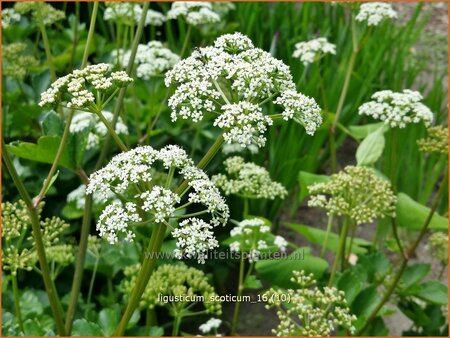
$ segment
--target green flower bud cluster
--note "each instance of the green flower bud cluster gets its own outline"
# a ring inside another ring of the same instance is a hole
[[[330,180],[324,183],[317,183],[309,186],[309,192],[312,196],[308,202],[308,206],[324,208],[328,214],[332,214],[342,216],[347,216],[358,224],[365,223],[371,223],[377,218],[382,218],[386,216],[395,217],[396,197],[391,188],[391,184],[382,178],[378,177],[372,169],[364,167],[347,166],[344,170],[336,174],[331,175]]]
[[[13,44],[2,45],[2,69],[3,75],[12,77],[18,80],[23,80],[29,70],[38,65],[38,60],[34,56],[25,54],[27,46],[25,43],[18,42]]]
[[[442,264],[447,265],[448,263],[448,237],[446,233],[440,232],[434,232],[429,238],[428,243],[428,247],[431,255],[442,263]]]
[[[235,194],[241,197],[256,199],[274,199],[277,197],[283,198],[287,195],[287,191],[283,185],[272,180],[268,172],[265,168],[250,162],[245,163],[243,157],[237,156],[228,158],[224,161],[225,169],[228,175],[220,174],[212,176],[212,180],[218,187],[224,191],[225,195]]]
[[[355,333],[355,328],[352,323],[358,318],[351,314],[346,301],[344,292],[332,287],[318,288],[312,274],[306,275],[304,271],[294,271],[291,281],[299,286],[297,289],[279,290],[281,289],[270,289],[263,295],[263,299],[267,299],[266,309],[276,308],[280,322],[278,327],[272,331],[278,336],[329,336],[336,332],[337,328],[341,328],[347,330],[351,333]]]
[[[2,257],[3,269],[11,271],[11,275],[16,275],[18,269],[23,269],[29,271],[38,263],[38,257],[35,242],[31,229],[31,221],[25,203],[21,200],[14,203],[6,202],[2,204],[2,236],[4,243],[2,250]],[[48,262],[53,262],[59,265],[59,269],[72,263],[75,257],[74,252],[74,247],[69,244],[59,244],[60,240],[70,225],[56,217],[44,219],[40,222],[42,237]],[[41,213],[43,207],[39,207],[38,213]]]
[[[436,126],[428,128],[427,133],[428,131],[428,137],[418,140],[417,143],[420,151],[425,152],[436,153],[444,155],[448,154],[448,128],[441,126]]]
[[[221,303],[215,299],[217,295],[214,290],[213,286],[209,284],[207,277],[202,271],[182,264],[166,264],[160,266],[152,275],[140,301],[140,308],[144,309],[148,308],[152,309],[156,306],[167,306],[174,303],[178,309],[182,309],[195,302],[194,297],[198,296],[202,297],[204,308],[206,313],[220,315],[222,311]],[[126,278],[121,286],[126,296],[130,295],[135,285],[140,265],[138,264],[133,266],[127,267],[124,271]],[[163,296],[178,297],[177,301],[172,303],[168,303],[163,300]]]
[[[15,11],[20,14],[24,14],[31,13],[31,15],[34,20],[41,21],[45,25],[51,25],[65,18],[65,12],[56,9],[49,4],[44,2],[17,2],[14,7]]]

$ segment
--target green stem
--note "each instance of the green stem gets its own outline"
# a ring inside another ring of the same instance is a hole
[[[86,67],[89,53],[89,49],[92,42],[95,30],[96,19],[98,10],[99,2],[94,2],[94,4],[90,22],[89,32],[88,33],[86,45],[84,50],[82,62],[81,67],[82,68]]]
[[[43,20],[39,10],[38,21],[38,26],[41,33],[45,51],[47,62],[52,82],[56,81],[57,78],[55,68],[53,62],[53,57],[51,51],[47,33],[46,30]]]
[[[121,336],[124,334],[127,324],[138,305],[141,297],[144,292],[157,261],[156,253],[160,251],[164,238],[166,227],[163,223],[159,223],[153,231],[147,250],[146,254],[153,255],[148,257],[144,256],[144,260],[139,271],[136,281],[136,283],[130,296],[127,306],[118,326],[115,333],[115,336]]]
[[[348,222],[346,218],[345,217],[341,231],[339,244],[338,247],[332,269],[330,277],[328,284],[328,286],[332,286],[334,281],[340,259],[345,253],[345,243],[348,231]]]
[[[37,212],[36,207],[33,203],[11,160],[3,139],[2,140],[2,157],[8,171],[14,183],[27,207],[31,222],[33,235],[35,242],[42,275],[49,302],[59,335],[66,336],[62,315],[63,311],[55,287],[51,278],[44,247],[40,226],[39,216]]]
[[[249,202],[248,198],[243,197],[245,198],[243,198],[244,202],[243,219],[247,218],[249,214]]]
[[[157,319],[156,314],[154,308],[152,309],[148,308],[146,312],[146,326],[147,330],[149,330],[152,326],[156,326],[157,324]],[[148,332],[150,331],[146,331]]]
[[[86,309],[88,309],[91,302],[92,294],[95,280],[98,268],[99,260],[101,258],[97,255],[94,265],[94,266],[91,278],[89,285],[88,296],[87,294],[86,305]],[[85,316],[86,318],[87,314],[85,311]]]
[[[13,274],[11,274],[13,293],[14,300],[15,314],[16,318],[17,318],[20,330],[23,332],[24,328],[23,327],[23,322],[21,313],[20,302],[20,298],[18,285],[17,280],[17,271]]]
[[[126,152],[128,149],[127,147],[120,138],[115,131],[113,127],[110,123],[105,117],[100,110],[96,112],[97,115],[103,123],[108,130],[109,133],[114,140],[122,151]]]
[[[390,178],[391,184],[395,192],[396,182],[395,183],[396,174],[395,170],[396,168],[396,158],[398,139],[398,132],[397,128],[393,128],[392,131],[391,149],[390,164]]]
[[[323,243],[320,257],[322,257],[323,258],[325,254],[328,242],[329,234],[330,234],[333,222],[333,216],[331,213],[328,217],[327,227],[325,236],[324,241]]]
[[[396,274],[392,282],[389,286],[384,295],[382,299],[375,309],[372,311],[364,325],[357,331],[356,335],[361,335],[362,333],[376,317],[379,312],[386,302],[388,302],[392,294],[395,290],[406,268],[409,261],[413,256],[418,246],[426,234],[428,230],[429,225],[438,206],[445,190],[448,180],[448,175],[445,170],[445,175],[443,179],[434,202],[430,211],[416,240],[410,248],[405,256],[403,256],[402,262],[399,269]]]
[[[352,249],[357,226],[356,222],[353,222],[351,228],[351,236],[349,246],[349,248],[346,255],[346,262],[348,262],[351,254],[352,253]]]
[[[186,51],[188,42],[190,39],[192,28],[191,24],[190,26],[189,24],[187,31],[183,44],[180,54],[180,58],[183,58],[185,51]]]
[[[243,292],[244,288],[244,272],[245,266],[244,255],[241,254],[240,264],[239,275],[239,282],[238,286],[237,299],[239,299]],[[232,324],[231,329],[231,336],[235,336],[236,335],[238,319],[239,315],[240,303],[239,301],[236,301],[234,311]]]
[[[182,316],[178,315],[176,315],[174,319],[174,322],[172,331],[172,335],[173,337],[178,336],[179,330],[181,324]]]

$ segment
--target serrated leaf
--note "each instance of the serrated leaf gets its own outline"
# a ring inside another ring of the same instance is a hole
[[[419,263],[407,267],[404,272],[401,279],[401,283],[402,287],[407,288],[413,285],[414,284],[419,282],[427,275],[431,268],[430,264],[424,263]]]
[[[362,125],[352,125],[347,127],[348,132],[351,136],[357,140],[363,139],[375,131],[376,131],[381,128],[384,133],[388,128],[388,127],[385,123],[381,122],[377,123]]]
[[[380,157],[382,155],[385,143],[384,133],[382,127],[373,132],[368,135],[361,143],[358,147],[356,152],[356,156],[357,164],[361,166],[366,165],[371,165],[375,163]]]
[[[102,330],[101,329],[99,325],[95,323],[89,322],[85,319],[78,319],[73,322],[72,336],[103,336]]]
[[[56,112],[52,111],[49,111],[45,116],[42,122],[42,124],[43,134],[47,136],[62,136],[64,129],[64,125],[59,116]]]
[[[103,332],[104,335],[109,336],[113,335],[118,323],[120,319],[120,314],[117,308],[105,308],[107,309],[102,309],[99,314],[98,321],[99,326],[102,328]]]
[[[413,230],[420,230],[423,226],[430,212],[430,208],[427,207],[415,201],[407,195],[403,193],[399,193],[397,196],[396,217],[397,222],[398,226],[407,228]],[[448,219],[441,216],[435,212],[433,216],[429,225],[429,229],[444,230],[448,230]]]
[[[434,280],[421,284],[420,291],[415,295],[423,300],[433,303],[444,305],[448,304],[448,287],[442,283],[435,280]]]
[[[255,277],[257,276],[251,275],[246,279],[244,286],[245,288],[250,289],[258,289],[262,288],[262,284],[260,280]]]

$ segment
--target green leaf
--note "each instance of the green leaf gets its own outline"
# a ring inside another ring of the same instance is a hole
[[[338,289],[344,291],[347,302],[351,307],[351,305],[356,297],[363,288],[365,283],[367,280],[367,273],[364,268],[360,265],[356,265],[356,266],[352,268],[345,271],[338,279],[337,284]]]
[[[14,142],[6,146],[10,153],[22,158],[34,161],[52,164],[56,155],[61,139],[59,136],[43,136],[38,139],[37,144],[26,142]],[[70,155],[68,151],[64,151],[61,157],[59,164],[64,167],[69,168],[74,168],[75,164],[74,159]]]
[[[382,129],[384,133],[388,128],[388,127],[385,123],[381,122],[377,123],[362,125],[352,125],[347,127],[348,133],[351,136],[355,139],[358,140],[366,138],[368,135],[380,129]]]
[[[59,116],[56,112],[53,111],[49,111],[45,116],[42,122],[43,134],[47,136],[62,136],[64,129],[64,125]]]
[[[57,171],[56,174],[55,174],[50,178],[50,182],[48,186],[44,192],[44,194],[47,194],[48,191],[52,186],[56,180],[59,174],[59,171]],[[47,184],[46,183],[46,179],[44,179],[43,185]]]
[[[407,288],[411,286],[416,283],[420,282],[428,273],[429,272],[431,267],[430,264],[423,263],[419,263],[407,267],[404,272],[401,279],[401,286],[405,288]]]
[[[260,280],[255,277],[257,276],[251,275],[246,279],[244,286],[245,288],[250,289],[258,289],[262,288],[262,284]]]
[[[448,304],[448,287],[444,284],[436,280],[434,280],[421,284],[421,290],[415,295],[423,300],[433,303],[444,305]]]
[[[75,336],[103,336],[102,330],[101,329],[99,325],[95,323],[89,322],[85,319],[76,319],[73,324],[72,335]]]
[[[287,257],[283,259],[263,260],[257,262],[255,266],[257,272],[260,278],[269,282],[273,286],[277,286],[287,288],[296,287],[297,285],[290,281],[293,271],[299,271],[303,270],[307,273],[312,273],[317,280],[324,274],[328,267],[328,263],[324,260],[311,254],[309,248],[299,248],[292,253]]]
[[[326,231],[309,226],[300,224],[285,223],[286,226],[303,235],[309,241],[320,246],[320,248],[325,241]],[[354,238],[352,248],[352,252],[356,254],[362,254],[367,252],[366,246],[370,246],[371,243],[363,239],[358,238]],[[339,235],[332,232],[330,232],[328,236],[326,247],[329,251],[336,252],[339,244]],[[347,252],[350,242],[350,238],[349,236],[346,242],[347,246],[346,251]]]
[[[388,270],[390,265],[390,261],[384,254],[377,252],[379,253],[374,253],[369,255],[359,256],[358,265],[362,266],[366,270],[368,274],[368,278],[370,282],[375,282],[379,280]]]
[[[36,318],[32,318],[34,319],[29,318],[23,323],[24,333],[25,336],[43,336],[45,333],[44,329],[41,326],[38,319]]]
[[[430,208],[427,207],[415,201],[407,195],[403,193],[399,193],[397,196],[396,217],[398,226],[407,228],[413,230],[420,230],[423,226],[430,212]],[[429,228],[433,229],[442,230],[448,230],[448,219],[441,216],[435,212],[432,218],[430,223]]]
[[[308,188],[311,185],[317,183],[322,183],[330,181],[330,177],[325,175],[318,175],[303,171],[300,171],[298,176],[298,180],[300,189],[300,193],[299,198],[301,202],[305,197],[309,195]]]
[[[385,141],[383,128],[379,128],[373,132],[368,135],[361,143],[358,147],[356,152],[356,156],[357,164],[361,166],[366,165],[371,165],[375,163],[380,157],[382,155],[385,144]]]
[[[26,290],[21,296],[20,300],[20,304],[22,315],[25,318],[31,318],[35,316],[41,315],[44,311],[44,310],[43,306],[38,297],[34,292],[30,290]]]
[[[100,311],[98,321],[99,326],[102,328],[103,332],[104,335],[109,336],[113,335],[115,330],[120,319],[120,315],[119,311],[115,308],[107,308]]]

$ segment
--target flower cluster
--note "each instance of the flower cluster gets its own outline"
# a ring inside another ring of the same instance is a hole
[[[404,90],[400,93],[389,90],[385,90],[374,93],[372,96],[373,101],[365,103],[359,107],[358,111],[360,115],[367,115],[385,122],[393,128],[398,127],[403,128],[410,123],[418,123],[422,120],[428,127],[433,121],[433,114],[430,109],[421,103],[422,97],[419,92],[410,90]]]
[[[104,19],[107,21],[118,21],[124,24],[132,26],[138,24],[142,15],[143,8],[138,4],[130,2],[105,2],[106,8],[104,12]],[[153,9],[148,9],[145,20],[145,25],[161,26],[166,20],[166,17],[162,13],[152,10]]]
[[[382,218],[385,216],[395,217],[395,213],[396,197],[392,191],[390,183],[382,178],[378,177],[372,169],[364,167],[347,166],[345,169],[336,174],[331,175],[330,180],[324,183],[317,183],[308,187],[309,193],[312,195],[308,203],[308,206],[324,208],[328,214],[335,214],[341,216],[347,216],[358,224],[373,222],[375,218]]]
[[[199,327],[199,329],[203,334],[207,334],[213,332],[211,331],[215,331],[216,334],[217,332],[218,327],[219,328],[222,323],[223,322],[219,319],[215,318],[210,318],[208,321],[203,324],[202,323]]]
[[[370,2],[361,4],[360,9],[355,19],[360,22],[367,21],[368,26],[376,26],[380,24],[383,20],[388,19],[393,19],[397,18],[397,12],[393,9],[391,4],[382,2]]]
[[[151,41],[146,44],[139,44],[137,50],[135,61],[137,77],[147,80],[152,77],[162,75],[180,61],[180,57],[169,49],[163,46],[162,42],[156,41]],[[126,51],[120,50],[114,50],[112,54],[112,59],[118,59],[121,66],[125,68],[128,64],[130,58],[131,52],[130,50]]]
[[[304,271],[294,271],[291,281],[299,286],[297,289],[280,290],[272,289],[268,290],[264,295],[268,302],[265,308],[276,308],[280,322],[277,328],[272,331],[278,336],[330,336],[339,327],[354,333],[355,329],[353,323],[357,318],[350,311],[345,296],[344,292],[332,287],[325,287],[321,290],[317,285],[312,274],[306,275]],[[286,298],[290,299],[289,304],[284,304],[281,300]]]
[[[246,117],[244,126],[248,128],[238,132],[237,135],[244,135],[247,140],[250,135],[248,130],[250,122],[258,126],[252,128],[258,133],[262,132],[267,124],[267,120],[261,120],[261,110],[253,107],[271,101],[280,104],[286,109],[282,116],[287,120],[292,118],[307,127],[308,134],[312,134],[321,122],[320,110],[313,100],[295,92],[295,86],[288,66],[271,56],[271,54],[255,47],[249,38],[240,33],[224,35],[216,39],[213,46],[197,49],[187,58],[181,61],[171,70],[166,73],[165,82],[167,86],[177,85],[176,90],[169,100],[169,105],[172,111],[171,117],[174,122],[179,118],[184,119],[190,119],[195,122],[202,120],[205,114],[219,115],[227,113],[226,117],[217,120],[216,125],[221,121],[230,120],[231,116],[247,107],[252,107],[251,112],[256,113],[257,119]],[[234,125],[234,132],[228,136],[236,135],[238,126]],[[281,93],[281,99],[275,102],[275,97]],[[231,109],[236,112],[231,113]]]
[[[174,252],[175,257],[180,259],[184,257],[191,258],[196,258],[201,263],[205,263],[206,253],[211,250],[219,246],[218,242],[214,236],[213,230],[213,226],[202,220],[194,217],[185,220],[180,223],[178,228],[174,229],[172,233],[173,237],[177,240],[177,248]]]
[[[70,127],[70,133],[76,133],[83,132],[87,129],[89,129],[88,140],[87,144],[86,149],[97,149],[102,141],[106,136],[108,131],[104,124],[96,114],[85,112],[77,112],[73,117]],[[115,132],[119,135],[128,135],[128,127],[124,123],[121,117],[118,117],[115,127]],[[113,121],[113,114],[107,111],[103,111],[102,114],[111,124]]]
[[[257,218],[242,220],[239,224],[230,231],[230,237],[228,241],[230,246],[230,251],[237,252],[248,253],[249,262],[256,262],[262,254],[267,254],[278,250],[285,253],[288,243],[282,236],[274,236],[270,231],[270,227],[264,220]]]
[[[441,126],[434,126],[427,129],[428,134],[428,138],[419,139],[417,142],[420,151],[425,152],[436,153],[444,155],[448,154],[448,128]]]
[[[174,297],[178,297],[177,308],[184,308],[195,301],[186,299],[178,299],[182,296],[188,296],[192,299],[196,296],[203,296],[204,302],[202,303],[206,312],[209,313],[220,315],[222,310],[221,303],[215,299],[216,294],[213,287],[209,283],[206,275],[202,271],[182,264],[173,265],[167,264],[159,266],[152,275],[143,294],[139,305],[143,309],[152,309],[156,306],[167,306],[171,304],[163,301],[164,296]],[[136,277],[140,266],[139,264],[125,268],[124,273],[126,277],[122,285],[122,289],[127,296],[131,294],[136,282]]]
[[[218,189],[204,172],[194,166],[192,160],[188,158],[186,152],[177,146],[169,145],[158,151],[149,146],[139,147],[127,152],[116,155],[108,165],[91,175],[87,190],[88,194],[96,192],[106,200],[113,194],[129,201],[125,203],[116,202],[108,205],[103,211],[97,224],[97,229],[102,237],[106,237],[110,243],[115,243],[123,235],[126,240],[131,240],[135,235],[128,224],[142,222],[142,214],[149,216],[155,223],[165,223],[171,218],[180,218],[184,216],[175,216],[176,206],[181,202],[181,198],[170,190],[172,179],[177,170],[179,175],[186,180],[191,191],[184,206],[195,204],[202,205],[207,208],[202,212],[211,216],[210,225],[203,221],[196,218],[188,218],[180,223],[180,228],[174,230],[174,235],[178,241],[177,256],[191,255],[196,251],[198,260],[202,262],[204,256],[199,253],[200,248],[207,250],[215,240],[210,231],[211,227],[226,223],[229,215],[229,210]],[[163,187],[154,183],[152,171],[156,169],[168,170],[167,184]],[[190,234],[195,237],[186,238]],[[146,187],[143,192],[141,187]]]
[[[24,43],[19,42],[6,45],[2,45],[2,71],[3,75],[13,77],[20,81],[24,78],[29,70],[38,65],[38,60],[34,56],[25,54],[27,47]]]
[[[188,24],[195,26],[219,22],[221,19],[220,15],[214,11],[211,3],[207,2],[200,2],[191,1],[187,2],[173,2],[170,10],[168,11],[167,16],[168,19],[176,19],[179,17],[183,17]]]
[[[58,79],[51,84],[50,88],[41,94],[40,106],[51,105],[55,105],[59,103],[64,104],[69,108],[87,109],[92,108],[96,110],[99,108],[95,106],[96,98],[101,98],[109,91],[113,88],[125,86],[134,81],[123,71],[112,72],[108,75],[111,65],[102,63],[95,65],[91,65],[79,70],[75,70],[71,73]],[[103,100],[101,100],[96,104],[101,104]]]
[[[42,22],[45,26],[51,25],[65,18],[65,12],[56,9],[49,4],[44,2],[17,2],[14,7],[15,11],[20,14],[24,14],[31,13],[34,20],[38,22]]]
[[[4,241],[2,248],[2,269],[11,271],[11,275],[16,275],[19,269],[31,271],[38,261],[38,257],[36,249],[35,240],[31,233],[31,221],[25,203],[21,200],[14,203],[6,202],[1,204],[2,214],[2,237]],[[58,218],[54,217],[45,219],[40,222],[43,243],[48,261],[63,267],[68,265],[74,261],[74,249],[72,245],[66,244],[60,244],[60,239],[69,227],[69,224]],[[42,204],[38,210],[39,215],[42,210]]]
[[[267,129],[267,126],[271,126],[273,122],[272,119],[262,113],[262,108],[259,106],[245,101],[235,104],[231,104],[222,106],[223,113],[216,118],[214,125],[224,130],[223,136],[225,141],[229,144],[236,143],[243,147],[247,147],[253,144],[259,147],[264,147],[266,140],[264,134]]]
[[[225,170],[228,175],[220,174],[213,176],[212,179],[215,184],[224,191],[225,195],[235,194],[244,198],[261,199],[274,199],[277,197],[283,198],[287,195],[287,191],[284,186],[277,182],[272,181],[268,172],[266,169],[251,162],[244,162],[244,158],[237,156],[228,158],[224,162]]]
[[[302,125],[305,129],[307,134],[313,135],[322,122],[321,110],[314,99],[297,92],[294,90],[286,90],[273,102],[277,104],[282,105],[285,109],[282,114],[284,120],[294,119],[294,121]]]
[[[327,54],[336,54],[336,45],[328,42],[327,38],[322,37],[311,40],[302,42],[295,43],[295,50],[292,56],[295,58],[299,58],[302,63],[306,66],[316,61],[320,58]]]
[[[67,203],[73,203],[74,207],[79,210],[84,210],[85,204],[86,190],[86,186],[83,184],[72,191],[68,194],[66,199]],[[93,196],[93,204],[98,206],[104,204],[105,202],[104,198],[100,197],[98,193],[94,193]],[[112,194],[108,197],[107,201],[110,201],[116,199],[113,193],[110,193]]]
[[[444,265],[448,265],[448,234],[441,232],[435,232],[428,238],[428,246],[431,256],[435,258],[440,261]]]
[[[12,8],[6,8],[1,11],[2,29],[7,29],[15,23],[19,22],[21,19],[21,15]]]

